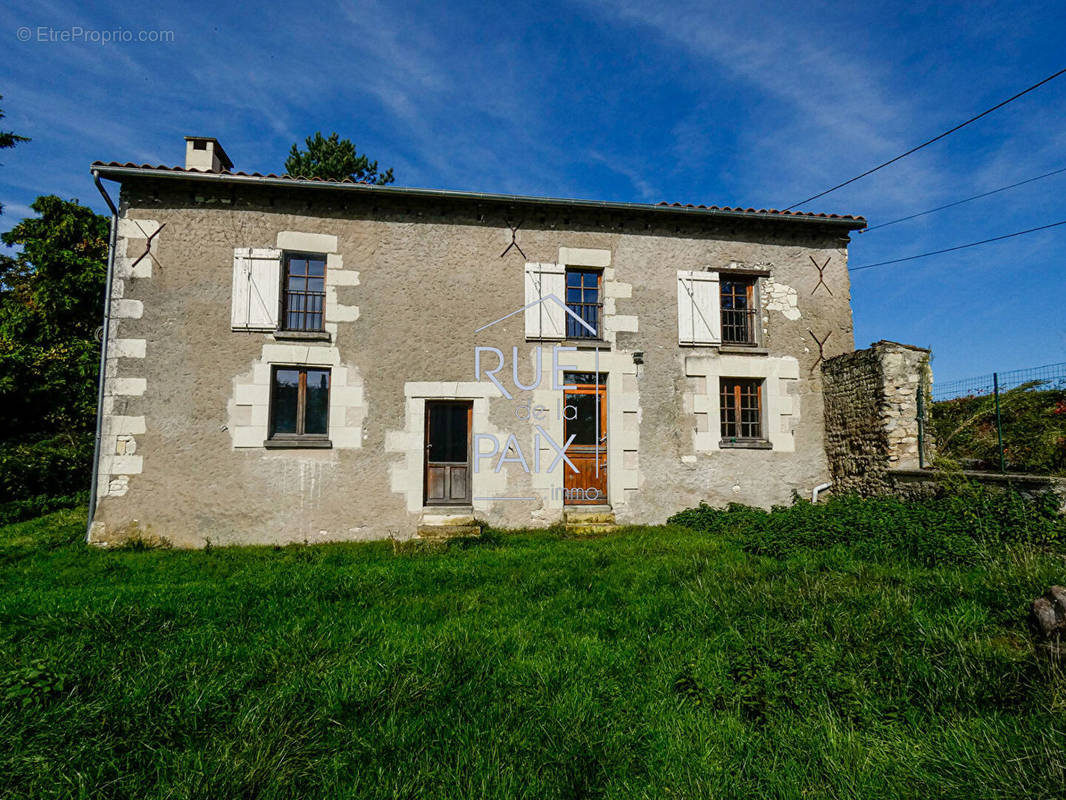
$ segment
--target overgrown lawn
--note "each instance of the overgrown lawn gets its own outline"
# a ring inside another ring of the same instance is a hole
[[[777,525],[742,509],[714,530],[670,526],[632,529],[600,538],[571,538],[553,531],[495,534],[433,552],[378,544],[170,551],[101,551],[83,546],[84,518],[76,509],[0,529],[0,797],[261,798],[318,797],[502,798],[827,797],[1062,797],[1066,792],[1066,679],[1061,668],[1039,653],[1025,625],[1029,602],[1051,583],[1066,583],[1066,563],[1055,545],[1013,542],[931,562],[917,555],[801,536],[776,549],[751,534]],[[845,523],[862,529],[864,516]]]

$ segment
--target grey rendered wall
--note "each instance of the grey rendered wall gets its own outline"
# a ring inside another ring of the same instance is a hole
[[[521,313],[478,335],[475,329],[524,305],[523,263],[559,261],[561,247],[609,253],[612,289],[611,398],[619,428],[611,431],[611,444],[627,442],[611,461],[625,480],[609,499],[620,522],[655,523],[696,502],[774,504],[827,479],[821,374],[812,333],[826,340],[825,356],[853,350],[845,233],[811,225],[629,217],[453,202],[347,200],[331,192],[293,194],[254,189],[174,188],[172,183],[136,180],[124,186],[106,393],[101,495],[92,535],[97,542],[112,542],[135,531],[187,546],[412,536],[422,512],[406,485],[421,467],[411,461],[418,394],[455,388],[458,397],[474,391],[474,346],[491,345],[529,357]],[[335,289],[336,340],[306,348],[334,347],[336,367],[344,367],[344,445],[321,451],[280,451],[241,446],[235,429],[248,425],[256,407],[241,405],[276,344],[271,334],[235,332],[229,328],[233,248],[274,246],[285,231],[333,237],[347,277]],[[764,355],[738,355],[677,344],[677,270],[767,269],[762,301]],[[774,450],[719,450],[711,435],[717,424],[717,376],[745,370],[773,381],[774,413],[767,421],[776,441]],[[493,526],[543,525],[561,518],[561,504],[547,500],[544,480],[510,463],[484,483],[496,494],[537,497],[533,503],[481,503],[474,511]],[[488,395],[475,400],[475,412],[492,431],[527,436],[514,414],[515,402]],[[499,256],[512,239],[506,219],[522,220],[517,239],[526,255]],[[827,265],[823,287],[812,260]],[[643,365],[633,364],[634,351],[643,352]]]

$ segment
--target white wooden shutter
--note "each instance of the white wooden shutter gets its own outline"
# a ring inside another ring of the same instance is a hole
[[[231,318],[232,329],[275,331],[278,326],[281,255],[281,250],[269,249],[235,248],[234,253]]]
[[[691,271],[677,271],[678,320],[679,344],[721,344],[721,326],[719,276],[717,272]]]
[[[526,263],[525,268],[525,336],[530,339],[564,339],[566,330],[565,291],[565,266],[546,263]]]

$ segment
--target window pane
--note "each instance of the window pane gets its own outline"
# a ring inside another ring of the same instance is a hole
[[[299,383],[299,370],[279,369],[275,371],[274,378],[272,404],[271,434],[293,434],[297,432],[297,414]]]
[[[288,271],[290,275],[295,275],[299,276],[306,275],[307,269],[306,260],[295,258],[290,258],[288,261]]]
[[[607,372],[566,372],[564,375],[564,385],[600,385],[602,386],[606,384]]]
[[[467,425],[468,405],[460,403],[434,403],[429,405],[429,449],[428,460],[434,463],[466,463],[468,459],[468,436]]]
[[[314,292],[320,293],[324,292],[324,278],[309,278],[307,281],[307,291]]]
[[[571,270],[566,270],[566,285],[569,287],[581,286],[581,276],[579,272]]]
[[[326,434],[328,430],[329,402],[329,386],[330,374],[328,370],[316,370],[308,369],[307,373],[305,423],[304,432],[308,434]]]
[[[313,259],[308,262],[308,271],[310,276],[320,277],[324,276],[325,268],[325,262],[322,260]]]
[[[565,398],[566,410],[565,436],[568,440],[571,435],[577,435],[572,444],[579,445],[596,445],[597,407],[597,394],[576,394],[566,393]],[[604,399],[600,398],[598,402],[602,405]]]

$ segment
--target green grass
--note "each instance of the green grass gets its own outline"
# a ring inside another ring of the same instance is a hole
[[[1026,627],[1027,604],[1050,583],[1066,583],[1066,561],[1057,553],[1013,542],[970,563],[929,565],[912,559],[870,558],[842,543],[800,548],[777,558],[746,551],[735,535],[671,527],[632,529],[601,538],[569,538],[552,531],[501,534],[435,551],[395,551],[390,543],[198,551],[85,549],[82,511],[74,509],[0,529],[0,797],[261,798],[318,797],[502,798],[839,797],[1062,797],[1066,792],[1066,676],[1033,645]]]

